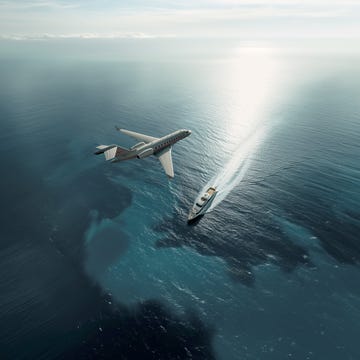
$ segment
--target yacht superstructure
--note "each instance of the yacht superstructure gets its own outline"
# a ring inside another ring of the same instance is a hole
[[[217,193],[216,187],[209,187],[206,191],[201,197],[197,199],[195,203],[191,209],[189,214],[188,217],[188,222],[190,222],[202,215],[208,210],[215,197]]]

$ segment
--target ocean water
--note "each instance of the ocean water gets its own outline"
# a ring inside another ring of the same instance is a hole
[[[24,50],[0,56],[1,177],[0,310],[0,359],[221,359],[359,359],[360,353],[357,341],[360,330],[360,211],[360,81],[359,58],[354,55],[310,52],[305,56],[272,48],[261,49],[244,47],[229,55],[208,59],[138,60],[79,56],[75,58],[45,54],[24,56]],[[170,182],[155,157],[108,165],[102,157],[92,155],[96,145],[110,143],[131,147],[133,140],[115,131],[114,125],[155,136],[160,136],[180,128],[192,129],[192,135],[173,147],[175,178]],[[202,189],[214,184],[220,190],[209,212],[192,226],[186,223],[187,213]]]

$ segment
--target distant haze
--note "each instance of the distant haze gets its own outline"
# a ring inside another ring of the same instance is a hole
[[[360,2],[352,0],[347,1],[333,0],[305,0],[301,1],[285,0],[209,0],[191,1],[187,0],[161,1],[117,1],[113,0],[93,1],[76,0],[72,1],[60,0],[20,0],[8,1],[0,1],[0,38],[19,40],[48,39],[59,38],[63,39],[74,38],[88,39],[139,38],[212,38],[245,39],[251,40],[261,38],[275,39],[320,38],[360,38]]]

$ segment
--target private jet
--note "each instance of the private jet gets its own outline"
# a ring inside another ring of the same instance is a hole
[[[177,142],[185,138],[191,134],[191,130],[181,129],[160,138],[150,136],[116,127],[116,129],[122,133],[134,138],[139,142],[129,149],[124,148],[114,144],[112,145],[100,145],[96,147],[95,155],[104,154],[107,161],[112,162],[116,162],[128,160],[136,158],[142,159],[152,155],[156,156],[159,160],[169,178],[174,178],[174,173],[171,152],[172,146]]]

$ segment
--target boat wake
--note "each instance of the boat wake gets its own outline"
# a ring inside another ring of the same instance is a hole
[[[234,187],[238,185],[243,179],[251,164],[251,160],[250,156],[253,155],[265,137],[265,127],[262,127],[255,130],[236,150],[233,156],[220,171],[220,172],[213,177],[203,188],[200,192],[199,197],[210,186],[214,186],[218,191],[217,195],[207,212],[211,211],[227,197]]]

